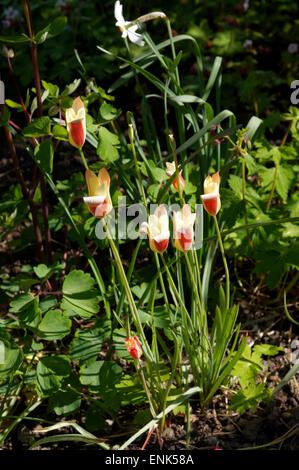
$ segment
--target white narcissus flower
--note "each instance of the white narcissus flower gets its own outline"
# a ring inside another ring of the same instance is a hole
[[[163,253],[167,249],[170,235],[169,228],[169,220],[167,211],[164,205],[159,205],[153,214],[149,216],[148,223],[144,222],[141,225],[140,230],[140,234],[147,233],[149,240],[150,248],[155,252]]]
[[[142,38],[142,34],[136,33],[137,28],[138,30],[138,25],[134,24],[130,26],[127,26],[133,23],[129,21],[125,21],[122,11],[123,7],[120,2],[121,1],[117,0],[115,4],[114,11],[114,15],[116,20],[117,20],[115,25],[118,27],[122,34],[123,39],[124,38],[128,37],[130,41],[140,46],[144,46],[144,42]]]
[[[249,39],[246,39],[243,43],[244,50],[245,48],[247,51],[251,51],[253,47],[253,41]]]
[[[297,54],[299,50],[298,44],[296,43],[290,43],[288,46],[288,52],[291,54]]]

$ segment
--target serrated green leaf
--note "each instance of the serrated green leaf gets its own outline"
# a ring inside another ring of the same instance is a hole
[[[228,181],[230,187],[235,194],[235,196],[239,198],[240,199],[242,199],[242,179],[239,177],[235,175],[231,175]]]
[[[286,201],[288,197],[288,192],[291,186],[292,181],[294,177],[293,171],[290,167],[286,167],[281,165],[278,167],[278,171],[276,183],[276,190],[278,194],[281,198],[282,200]]]

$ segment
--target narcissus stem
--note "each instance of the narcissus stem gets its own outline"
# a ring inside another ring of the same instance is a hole
[[[230,289],[229,272],[226,259],[222,240],[217,218],[218,217],[214,216],[213,217],[215,224],[220,250],[222,255],[225,272],[226,278],[226,307],[227,311],[229,309],[230,301]]]

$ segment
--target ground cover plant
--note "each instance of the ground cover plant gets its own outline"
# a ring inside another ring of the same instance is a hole
[[[296,79],[299,45],[293,41],[299,26],[288,27],[298,8],[296,2],[279,2],[270,32],[265,21],[268,13],[266,2],[217,2],[210,13],[200,2],[154,2],[137,7],[134,2],[92,2],[23,0],[19,2],[3,2],[0,115],[1,119],[1,226],[0,369],[0,442],[3,449],[159,449],[298,449],[298,283],[299,249],[298,178],[299,117]],[[277,43],[282,49],[280,60],[273,63]]]

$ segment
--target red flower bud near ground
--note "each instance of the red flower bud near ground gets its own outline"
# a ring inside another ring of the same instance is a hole
[[[133,336],[135,337],[130,337],[125,339],[125,345],[128,352],[133,359],[136,360],[140,358],[142,354],[142,349],[139,343],[137,336]]]

